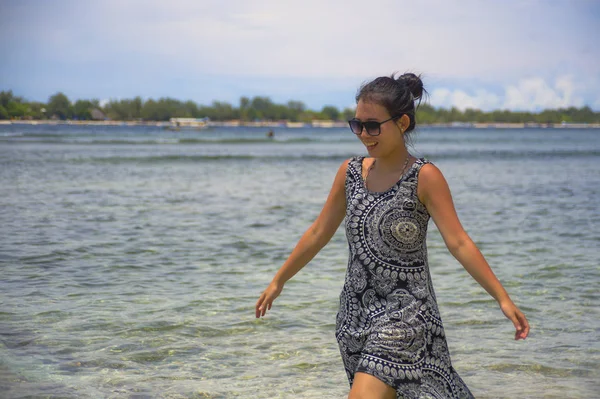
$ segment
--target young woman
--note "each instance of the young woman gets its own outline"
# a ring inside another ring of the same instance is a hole
[[[427,261],[426,234],[430,216],[437,226],[450,252],[482,287],[496,300],[505,316],[512,321],[516,329],[515,339],[525,339],[530,331],[524,314],[516,307],[480,252],[463,228],[457,216],[448,185],[439,169],[428,161],[411,156],[405,146],[407,135],[415,128],[415,101],[420,99],[424,91],[421,78],[411,73],[395,77],[380,77],[362,86],[356,97],[357,105],[355,118],[349,121],[350,128],[367,148],[370,158],[356,157],[343,162],[338,171],[328,198],[319,216],[302,237],[293,251],[256,303],[256,317],[264,316],[282,291],[284,284],[312,259],[331,238],[344,218],[350,253],[347,271],[336,322],[336,336],[351,387],[349,399],[368,398],[473,398],[472,394],[452,366]]]

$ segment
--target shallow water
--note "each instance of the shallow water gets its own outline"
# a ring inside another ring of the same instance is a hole
[[[290,281],[266,319],[254,319],[253,304],[300,237],[320,211],[340,162],[364,151],[348,129],[279,129],[270,141],[262,129],[211,129],[199,132],[176,132],[141,127],[0,126],[0,266],[2,270],[0,313],[0,397],[129,398],[344,398],[349,390],[334,336],[335,314],[348,258],[343,228],[308,266]],[[431,271],[455,367],[477,398],[592,398],[600,388],[600,299],[597,291],[600,274],[600,130],[538,129],[515,130],[421,129],[411,150],[415,155],[428,157],[445,173],[461,220],[533,327],[527,341],[512,341],[513,329],[493,301],[449,254],[432,222],[428,239]]]

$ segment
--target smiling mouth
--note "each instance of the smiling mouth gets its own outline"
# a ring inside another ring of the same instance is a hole
[[[371,143],[364,142],[364,145],[368,148],[372,148],[378,144],[377,142],[369,142]]]

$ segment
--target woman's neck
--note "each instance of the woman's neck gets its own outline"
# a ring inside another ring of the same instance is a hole
[[[402,149],[389,154],[383,157],[375,158],[376,168],[382,173],[389,173],[404,172],[400,169],[403,169],[407,162],[407,158],[411,157],[410,155],[406,148],[402,148]]]

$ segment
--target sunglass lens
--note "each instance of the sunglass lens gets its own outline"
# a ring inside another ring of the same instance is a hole
[[[362,131],[362,125],[363,125],[360,121],[356,119],[353,119],[349,121],[349,125],[352,132],[358,135],[360,135]]]
[[[364,122],[365,129],[366,129],[368,134],[372,136],[375,136],[379,134],[379,130],[380,124],[377,122]]]

